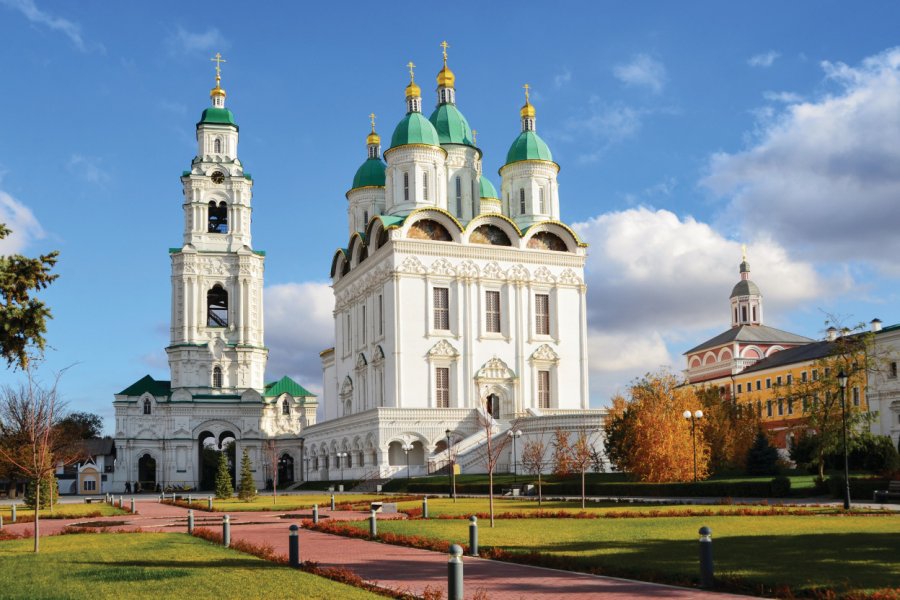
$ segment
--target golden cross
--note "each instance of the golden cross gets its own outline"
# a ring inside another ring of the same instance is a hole
[[[411,82],[414,82],[414,69],[416,65],[411,61],[406,65],[409,69],[410,73]]]
[[[443,60],[446,66],[447,58],[447,49],[450,45],[445,41],[441,41],[443,42],[439,45],[442,47],[443,51]]]
[[[473,129],[472,131],[473,137],[473,144],[476,144],[477,142],[477,130]]]
[[[220,56],[222,55],[218,51],[214,58],[209,59],[213,62],[216,62],[216,77],[217,83],[221,80],[221,70],[220,63],[228,62]]]
[[[369,117],[371,121],[372,133],[375,133],[375,119],[376,115],[374,113],[370,113]]]
[[[525,94],[526,104],[530,103],[529,102],[529,93],[530,87],[527,83],[523,86],[525,90]]]

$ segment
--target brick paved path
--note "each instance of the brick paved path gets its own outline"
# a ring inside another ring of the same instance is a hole
[[[464,557],[466,599],[483,589],[491,600],[558,600],[653,598],[680,600],[725,600],[738,597],[695,590],[606,577],[600,577],[469,557]],[[348,568],[366,580],[387,588],[421,595],[428,587],[446,593],[448,555],[429,551],[348,538],[300,529],[300,560],[316,561],[319,565]],[[70,524],[86,521],[97,522],[127,522],[110,526],[109,530],[186,531],[187,510],[147,500],[137,502],[138,515],[41,521],[41,533],[47,535],[57,533]],[[288,556],[288,527],[297,521],[279,518],[285,511],[273,512],[230,512],[232,539],[273,546],[280,555]],[[223,514],[194,510],[196,526],[210,527],[220,531]],[[368,513],[345,511],[330,512],[326,509],[319,513],[335,520],[358,520],[368,518]],[[33,532],[32,524],[20,523],[6,526],[10,531]],[[401,515],[379,515],[379,518],[406,518]],[[295,510],[289,514],[304,514],[309,511]]]

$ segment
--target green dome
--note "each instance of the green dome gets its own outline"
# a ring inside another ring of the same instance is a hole
[[[458,144],[472,146],[474,147],[473,136],[470,127],[465,118],[454,104],[440,104],[432,114],[429,119],[437,131],[441,144]]]
[[[233,113],[228,108],[219,108],[211,107],[204,110],[197,125],[204,124],[212,124],[237,126],[235,122]]]
[[[363,187],[385,187],[385,170],[386,166],[380,158],[374,157],[366,160],[358,169],[353,179],[353,184],[351,189],[355,189]]]
[[[511,146],[507,155],[506,164],[527,160],[537,160],[552,161],[552,155],[546,143],[533,131],[523,131],[516,139]]]
[[[412,144],[420,144],[438,146],[440,145],[440,140],[437,132],[431,122],[420,113],[416,112],[410,112],[403,118],[394,130],[391,141],[391,148]]]
[[[489,198],[498,199],[499,197],[494,186],[483,174],[480,178],[480,198]]]

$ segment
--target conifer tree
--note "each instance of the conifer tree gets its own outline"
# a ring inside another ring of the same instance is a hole
[[[753,444],[748,452],[747,461],[747,473],[753,475],[766,475],[777,474],[778,470],[778,452],[776,448],[771,445],[767,436],[761,430],[757,434]]]
[[[51,508],[57,502],[58,498],[57,482],[55,477],[51,474],[41,479],[40,488],[40,508],[43,509]],[[32,480],[27,483],[24,499],[25,505],[29,508],[34,509],[37,498],[36,499],[35,480]]]
[[[240,477],[238,495],[240,499],[246,502],[252,501],[257,495],[257,492],[253,478],[252,471],[252,467],[247,448],[244,448],[242,453],[241,466],[241,473]]]
[[[230,499],[233,495],[233,487],[226,457],[225,452],[219,453],[218,468],[215,481],[215,494],[217,499]]]

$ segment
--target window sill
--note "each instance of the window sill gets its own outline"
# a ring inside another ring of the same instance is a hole
[[[511,338],[503,333],[489,332],[484,332],[478,337],[479,341],[488,340],[496,340],[509,342]]]

